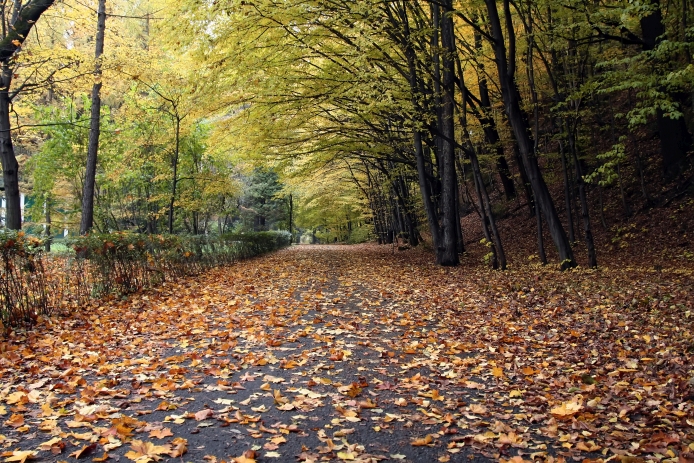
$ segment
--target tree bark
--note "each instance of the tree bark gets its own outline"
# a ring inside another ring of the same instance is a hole
[[[10,110],[11,101],[9,94],[9,89],[12,78],[12,70],[7,63],[3,63],[2,67],[0,95],[0,159],[2,162],[6,204],[5,226],[9,229],[16,230],[20,230],[22,225],[21,214],[21,199],[19,189],[19,166],[15,156],[11,133]]]
[[[437,264],[441,261],[439,249],[440,245],[441,229],[439,225],[437,212],[432,198],[430,185],[424,157],[424,149],[421,132],[416,126],[413,130],[413,140],[418,178],[420,190],[436,256]],[[418,98],[419,88],[418,77],[415,52],[411,42],[409,26],[405,17],[402,25],[403,31],[402,45],[404,50],[408,66],[410,88],[412,101],[415,108],[419,108]],[[405,10],[402,15],[407,15]],[[407,5],[403,3],[403,8]]]
[[[98,7],[97,28],[95,50],[95,58],[94,83],[92,88],[91,101],[90,128],[89,135],[87,159],[82,199],[82,214],[80,226],[80,234],[85,235],[92,229],[94,220],[94,202],[97,160],[99,146],[101,101],[100,92],[102,85],[102,71],[101,58],[103,54],[106,16],[105,7],[105,0],[99,0]]]
[[[442,91],[441,113],[442,125],[441,129],[442,145],[440,172],[442,187],[441,201],[442,223],[441,258],[440,264],[446,266],[454,266],[459,264],[457,239],[458,235],[457,230],[461,225],[456,222],[457,214],[456,187],[457,177],[455,167],[454,93],[455,83],[454,63],[453,58],[456,52],[454,37],[453,20],[451,14],[453,10],[452,0],[443,0],[443,14],[441,19],[442,75],[443,79],[441,87]]]
[[[172,178],[172,189],[169,203],[168,220],[168,232],[173,235],[174,225],[174,211],[178,180],[177,174],[179,158],[180,144],[180,130],[181,118],[177,116],[175,118],[175,144],[172,162],[173,173]]]
[[[6,34],[0,41],[0,62],[5,62],[14,56],[15,53],[25,40],[35,23],[40,17],[56,0],[32,0],[25,4],[17,13],[16,19],[11,25]],[[4,17],[8,12],[4,11],[1,13]],[[3,9],[9,10],[9,7],[3,7]]]
[[[6,209],[5,226],[9,229],[20,230],[22,225],[21,208],[21,199],[19,189],[19,165],[15,156],[11,132],[10,109],[11,103],[10,90],[13,74],[11,60],[26,38],[35,23],[43,13],[53,4],[55,0],[31,0],[19,9],[13,11],[14,17],[8,20],[8,16],[14,7],[6,5],[0,15],[2,20],[7,22],[10,26],[0,41],[0,162],[2,166],[5,189]]]
[[[480,97],[480,107],[484,117],[480,122],[482,125],[486,140],[490,147],[496,151],[496,162],[497,172],[501,181],[505,196],[507,200],[515,198],[517,193],[511,176],[509,167],[505,157],[503,147],[500,142],[500,138],[495,121],[491,113],[491,101],[489,95],[488,83],[486,78],[484,65],[480,63],[480,68],[478,72],[478,85]],[[474,38],[477,51],[481,54],[482,46],[482,36],[476,32]],[[459,73],[462,79],[462,70],[459,65]],[[524,169],[522,165],[518,165],[520,169]]]
[[[515,81],[515,33],[510,15],[509,0],[504,0],[504,5],[507,27],[509,50],[507,59],[506,40],[503,33],[495,0],[485,0],[492,33],[494,51],[506,113],[520,151],[521,158],[527,172],[534,195],[535,205],[541,209],[558,252],[563,269],[576,266],[572,250],[565,231],[560,221],[548,188],[541,173],[537,159],[534,154],[528,119],[521,106],[521,97]]]

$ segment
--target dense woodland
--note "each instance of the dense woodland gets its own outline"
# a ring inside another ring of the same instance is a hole
[[[144,233],[216,234],[231,231],[282,229],[329,240],[425,243],[432,247],[439,265],[457,265],[466,245],[481,240],[489,252],[485,258],[494,268],[507,268],[507,243],[532,233],[538,260],[556,260],[565,269],[580,263],[598,266],[594,235],[628,219],[675,202],[691,212],[691,163],[694,93],[692,5],[685,0],[582,1],[528,0],[475,1],[347,0],[278,1],[106,0],[20,0],[2,2],[0,145],[6,203],[4,226],[45,235],[129,230]],[[511,214],[533,219],[533,229],[502,231],[501,225]],[[30,198],[22,225],[20,191]]]

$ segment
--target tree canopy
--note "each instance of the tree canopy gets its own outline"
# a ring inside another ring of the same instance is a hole
[[[200,3],[189,0],[91,1],[30,1],[3,11],[4,37],[0,47],[5,87],[0,99],[5,197],[4,226],[18,229],[19,190],[33,198],[30,213],[25,215],[36,227],[59,220],[61,229],[75,230],[81,218],[93,213],[95,231],[127,230],[203,234],[245,229],[291,228],[330,240],[377,239],[381,242],[431,243],[439,264],[455,265],[470,236],[483,236],[493,267],[506,268],[507,260],[499,221],[510,208],[526,208],[536,221],[537,256],[544,262],[554,257],[564,269],[586,261],[590,267],[599,263],[593,236],[596,222],[606,227],[606,214],[628,218],[637,209],[668,201],[691,184],[692,58],[691,6],[684,0],[622,2],[473,0],[459,1],[227,0]],[[467,215],[479,217],[472,231],[466,223]],[[89,148],[95,130],[102,135],[95,148]],[[97,13],[102,5],[106,20],[97,27]],[[92,149],[98,149],[98,161],[86,162]],[[98,50],[99,28],[103,28],[103,53]]]

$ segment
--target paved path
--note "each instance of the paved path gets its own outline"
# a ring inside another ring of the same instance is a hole
[[[77,457],[140,462],[159,460],[200,462],[345,461],[495,461],[518,455],[551,460],[579,447],[581,458],[600,456],[595,424],[557,421],[549,409],[561,403],[541,396],[549,381],[541,382],[539,395],[526,395],[536,363],[556,360],[539,347],[534,351],[492,307],[476,312],[466,308],[489,303],[475,291],[486,282],[461,280],[461,271],[433,267],[427,255],[391,252],[383,247],[300,246],[131,297],[128,301],[112,301],[39,330],[27,340],[5,345],[0,365],[4,370],[0,402],[5,421],[0,438],[6,456],[41,448],[35,456],[41,461],[73,461]],[[562,388],[569,419],[577,412],[570,410],[577,391],[589,399],[590,387],[579,380],[570,388]],[[536,343],[546,343],[547,335],[541,334]]]

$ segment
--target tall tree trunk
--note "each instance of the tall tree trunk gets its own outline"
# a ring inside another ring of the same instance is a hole
[[[293,235],[293,196],[290,192],[289,197],[289,213],[288,224],[290,235],[294,236]]]
[[[509,50],[507,59],[506,41],[502,29],[495,0],[485,0],[490,23],[493,41],[493,45],[505,109],[519,149],[523,163],[526,169],[534,195],[535,205],[541,209],[558,252],[563,269],[576,266],[573,254],[568,238],[560,220],[548,188],[541,173],[537,158],[534,154],[528,119],[521,106],[521,97],[515,81],[515,63],[516,57],[515,34],[511,16],[509,0],[504,0],[504,8],[506,20],[506,32],[508,36]]]
[[[175,143],[172,164],[173,173],[172,180],[172,189],[169,203],[168,220],[168,232],[173,235],[174,227],[174,211],[178,180],[177,173],[178,169],[180,146],[180,130],[181,118],[177,116],[175,118]]]
[[[82,214],[80,226],[80,235],[87,234],[93,226],[94,216],[94,203],[97,157],[99,147],[101,102],[100,93],[102,85],[102,67],[101,58],[103,54],[106,16],[105,7],[105,0],[99,0],[98,9],[97,28],[95,50],[95,58],[94,83],[92,87],[90,125],[87,159],[82,198]]]
[[[439,224],[437,211],[431,193],[431,187],[424,156],[424,147],[422,139],[422,134],[419,128],[413,127],[413,140],[418,178],[420,190],[436,256],[437,263],[441,263],[441,258],[440,254],[441,228]],[[411,40],[409,25],[407,21],[406,3],[404,1],[402,15],[404,19],[402,23],[402,46],[404,50],[408,68],[410,89],[413,106],[421,110],[418,96],[420,92],[418,74],[416,66],[416,55]]]
[[[52,225],[51,212],[51,198],[49,194],[46,194],[44,203],[45,213],[45,221],[46,221],[44,233],[45,237],[45,251],[50,253],[51,249],[52,237],[51,223]]]
[[[6,204],[5,226],[9,229],[20,230],[22,221],[21,212],[21,199],[19,191],[19,165],[15,156],[11,134],[10,107],[12,100],[10,94],[13,72],[10,61],[21,46],[39,17],[53,4],[55,0],[30,0],[25,3],[17,2],[13,5],[8,2],[3,2],[1,18],[9,28],[3,28],[4,34],[0,40],[0,164],[2,165]]]
[[[0,95],[0,159],[2,163],[6,205],[5,226],[9,229],[16,230],[20,230],[22,225],[21,214],[21,199],[19,189],[19,165],[15,156],[11,133],[10,110],[11,100],[9,94],[9,90],[12,80],[12,70],[7,62],[3,62],[2,67]]]
[[[489,95],[488,85],[484,65],[480,62],[478,74],[478,86],[479,90],[481,111],[484,115],[484,120],[480,120],[484,131],[486,140],[490,147],[496,151],[496,163],[497,171],[503,187],[506,199],[509,200],[516,197],[516,191],[505,156],[496,124],[491,112],[491,101]],[[474,37],[476,49],[481,55],[482,47],[482,36],[476,32]],[[459,74],[462,80],[462,70],[458,61]],[[524,169],[521,163],[518,168]]]
[[[576,177],[576,184],[578,188],[580,205],[581,205],[581,215],[583,223],[584,233],[588,254],[588,263],[591,268],[597,267],[597,257],[592,233],[592,229],[589,212],[586,187],[582,165],[578,156],[578,152],[576,146],[574,126],[567,121],[567,127],[569,146],[574,162]]]
[[[478,159],[476,153],[471,149],[469,153],[474,176],[476,180],[476,187],[480,204],[480,209],[484,212],[482,213],[485,231],[485,237],[492,243],[494,252],[494,257],[497,264],[501,270],[505,270],[507,265],[506,258],[500,235],[491,207],[491,202],[487,191],[483,181]],[[487,226],[492,233],[486,232]]]
[[[563,141],[559,139],[559,148],[562,167],[563,179],[564,185],[565,203],[569,232],[569,239],[573,244],[576,240],[575,237],[573,216],[572,209],[572,203],[571,184],[569,178],[568,168]]]
[[[443,137],[440,171],[442,187],[441,201],[442,223],[441,258],[440,265],[453,266],[459,264],[457,238],[457,228],[461,227],[456,221],[457,216],[456,185],[457,179],[455,167],[454,93],[455,83],[454,63],[453,58],[456,52],[454,37],[453,21],[451,13],[453,9],[452,0],[446,0],[442,1],[443,9],[443,16],[441,20],[441,34],[443,74],[442,89],[442,106],[441,110],[442,118],[441,136]]]

